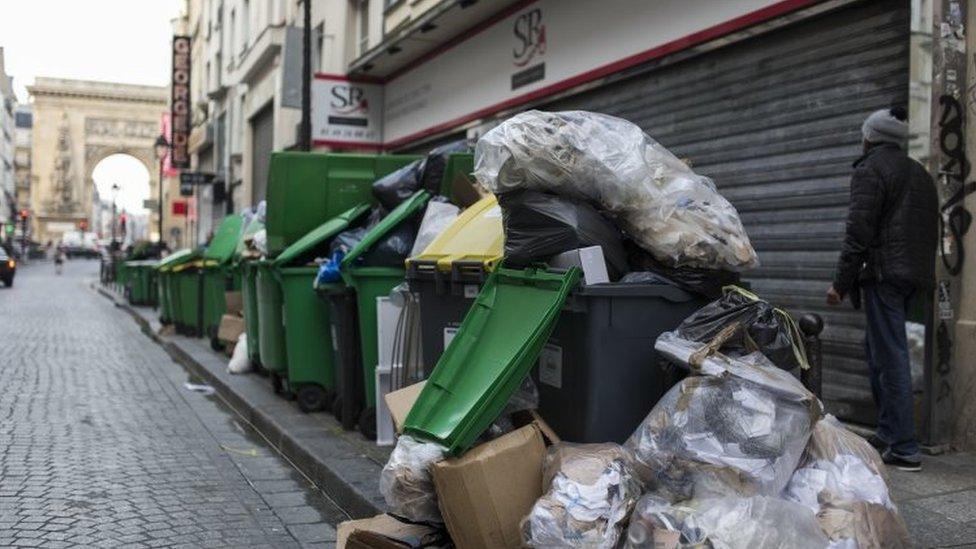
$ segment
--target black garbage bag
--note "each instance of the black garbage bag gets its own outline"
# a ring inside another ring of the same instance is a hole
[[[402,268],[412,248],[418,229],[417,221],[407,220],[397,226],[389,232],[366,252],[357,263],[358,265],[374,267],[397,267]]]
[[[341,232],[335,236],[330,245],[329,252],[330,257],[334,255],[336,251],[341,251],[344,255],[361,241],[367,232],[367,227],[358,227]]]
[[[465,153],[469,153],[473,152],[473,146],[471,141],[467,140],[461,140],[446,144],[431,150],[423,161],[421,168],[422,174],[419,187],[435,195],[442,192],[441,185],[448,158],[452,154]]]
[[[741,284],[741,278],[739,273],[730,271],[713,269],[705,269],[685,266],[681,267],[674,267],[666,265],[658,261],[649,253],[629,240],[625,242],[631,273],[637,276],[638,272],[652,273],[660,276],[682,289],[712,299],[720,298],[723,294],[723,287]]]
[[[730,356],[741,356],[758,350],[777,366],[790,371],[806,362],[802,339],[795,324],[789,314],[744,291],[732,289],[720,298],[702,308],[684,320],[676,331],[678,337],[706,344],[732,323],[739,323],[744,327],[722,345],[722,351]]]
[[[381,205],[388,210],[392,210],[412,196],[418,188],[421,176],[422,160],[417,160],[375,181],[372,186],[373,194]]]
[[[623,236],[613,223],[601,215],[595,208],[584,202],[567,197],[535,191],[521,190],[501,194],[497,197],[502,210],[505,239],[505,260],[508,265],[520,267],[536,262],[543,262],[558,254],[574,249],[592,246],[601,246],[612,279],[629,270],[621,240]]]

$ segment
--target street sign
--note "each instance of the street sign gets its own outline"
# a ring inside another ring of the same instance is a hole
[[[148,210],[154,211],[158,209],[158,201],[155,199],[145,199],[143,202],[143,207]]]
[[[205,172],[192,172],[184,171],[180,173],[180,181],[181,185],[197,186],[209,184],[212,182],[215,177],[215,173]]]

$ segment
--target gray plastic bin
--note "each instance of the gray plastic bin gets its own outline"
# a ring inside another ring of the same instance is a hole
[[[623,284],[612,283],[583,287],[573,292],[567,300],[552,336],[543,351],[532,375],[538,387],[540,399],[539,413],[563,440],[574,442],[624,442],[662,396],[683,374],[659,359],[654,347],[655,340],[663,332],[674,329],[688,316],[708,303],[707,299],[668,285]]]

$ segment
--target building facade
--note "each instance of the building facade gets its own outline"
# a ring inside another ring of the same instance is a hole
[[[17,216],[15,173],[15,151],[16,145],[14,112],[17,101],[13,89],[12,77],[8,76],[5,71],[3,48],[0,48],[0,228],[4,229],[0,236],[0,240],[5,240],[12,235],[12,228],[16,222]]]
[[[34,184],[34,177],[31,169],[32,155],[32,141],[33,111],[31,106],[27,104],[19,104],[15,109],[14,115],[15,121],[15,151],[14,156],[15,170],[14,175],[16,192],[15,199],[18,211],[27,211],[29,220],[31,197],[31,190]],[[31,238],[29,223],[19,222],[15,231],[15,236]]]

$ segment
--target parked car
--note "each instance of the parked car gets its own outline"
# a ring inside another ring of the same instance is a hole
[[[12,287],[16,270],[17,264],[16,260],[9,256],[3,248],[0,248],[0,278],[6,287]]]

